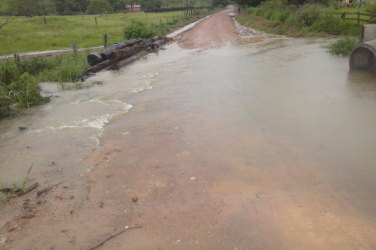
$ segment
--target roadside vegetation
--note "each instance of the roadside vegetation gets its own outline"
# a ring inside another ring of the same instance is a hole
[[[44,103],[48,101],[48,99],[42,97],[40,94],[39,82],[47,81],[62,82],[71,82],[77,80],[78,77],[87,66],[86,58],[85,54],[72,54],[68,55],[63,55],[46,58],[35,58],[16,61],[7,61],[0,64],[0,118],[16,115],[23,111],[28,109],[32,106]]]
[[[37,16],[31,17],[13,17],[9,23],[4,28],[0,30],[0,39],[1,43],[0,50],[0,55],[24,52],[28,51],[51,50],[71,47],[72,41],[76,41],[79,47],[83,48],[101,45],[104,33],[108,35],[110,43],[123,40],[123,28],[134,20],[150,25],[156,26],[162,24],[166,25],[174,20],[178,20],[182,22],[185,19],[184,12],[178,12],[156,13],[124,13],[104,15],[98,16],[94,15],[58,16],[47,16],[46,19],[47,24],[44,23],[44,17]],[[0,17],[0,23],[3,23],[7,17]]]
[[[339,2],[323,0],[319,1],[298,2],[279,0],[270,0],[262,2],[254,0],[247,3],[254,6],[243,9],[243,13],[238,17],[238,21],[241,23],[269,33],[280,34],[297,37],[304,36],[342,36],[339,40],[331,44],[329,51],[334,54],[343,55],[348,55],[357,43],[357,38],[361,31],[361,26],[354,20],[346,20],[342,18],[340,13],[354,13],[354,16],[347,14],[349,16],[355,18],[357,12],[367,12],[371,14],[376,14],[376,2],[369,3],[367,7],[361,8],[339,8]],[[376,21],[375,18],[367,17],[371,21]]]
[[[343,37],[338,40],[330,44],[329,49],[329,51],[333,54],[339,55],[343,55],[345,56],[349,54],[356,45],[358,41],[359,40],[355,37]]]
[[[97,18],[98,26],[94,23],[94,16],[50,16],[46,25],[42,17],[27,18],[23,17],[13,17],[10,23],[0,30],[0,40],[3,44],[0,48],[1,53],[6,54],[24,51],[56,49],[70,46],[71,40],[75,39],[80,47],[96,46],[102,44],[102,37],[105,32],[109,37],[109,44],[134,38],[147,38],[157,35],[163,36],[173,30],[196,20],[215,10],[192,11],[189,15],[183,12],[153,13],[135,13],[104,15]],[[0,61],[0,119],[5,117],[14,116],[28,110],[30,107],[47,102],[49,98],[43,98],[40,94],[39,82],[59,82],[64,89],[64,82],[73,82],[78,81],[81,74],[88,66],[86,59],[87,53],[69,54],[50,57]],[[89,22],[88,18],[93,19]],[[80,87],[79,83],[75,86]]]
[[[304,4],[298,7],[294,5],[290,5],[285,2],[277,0],[263,2],[258,7],[249,7],[244,14],[239,16],[239,20],[241,23],[253,25],[255,27],[268,32],[293,36],[344,35],[354,36],[358,35],[360,30],[358,25],[355,23],[341,19],[340,15],[333,14],[336,10],[332,7],[327,7],[321,4]]]
[[[33,185],[29,185],[30,183],[30,178],[29,178],[33,165],[28,169],[28,170],[25,177],[23,178],[21,182],[15,182],[11,184],[0,183],[0,205],[4,205],[12,198],[20,196],[25,194],[31,191],[37,187],[39,183],[34,183]]]

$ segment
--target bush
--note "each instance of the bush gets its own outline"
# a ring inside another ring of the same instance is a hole
[[[86,13],[89,14],[96,14],[109,13],[113,12],[113,10],[110,4],[107,0],[91,0],[89,5],[87,8]]]
[[[374,1],[369,3],[368,2],[366,10],[369,12],[370,12],[370,14],[376,15],[376,2]],[[376,17],[374,16],[370,18],[372,19],[371,20],[374,22],[376,22]]]
[[[33,76],[28,73],[23,73],[17,80],[8,84],[0,83],[0,118],[8,116],[12,116],[18,113],[23,109],[27,109],[31,106],[45,102],[44,98],[40,96],[39,91],[40,91],[38,83],[37,78]]]
[[[315,31],[320,32],[336,35],[344,34],[347,35],[351,35],[351,24],[345,21],[338,16],[339,15],[336,16],[331,13],[326,13],[321,16],[319,20],[318,20],[314,23],[313,28]]]
[[[57,81],[62,82],[71,81],[75,81],[82,72],[87,66],[85,54],[72,54],[70,55],[56,56],[48,58],[38,58],[21,60],[20,62],[10,61],[0,63],[0,118],[8,116],[12,116],[34,105],[46,102],[46,99],[40,96],[39,81]]]
[[[273,32],[280,34],[298,35],[323,33],[337,35],[342,35],[355,36],[359,34],[360,30],[356,24],[341,19],[340,16],[333,14],[333,8],[324,8],[324,6],[319,4],[305,4],[297,8],[287,4],[281,0],[273,0],[262,3],[259,7],[247,8],[247,13],[257,15],[273,21],[277,24],[272,27]],[[261,26],[265,26],[265,24],[261,24]],[[313,2],[320,2],[318,1],[310,1]]]
[[[140,38],[148,38],[152,37],[156,35],[156,33],[152,28],[148,26],[144,23],[137,21],[133,20],[125,27],[124,32],[124,37],[126,40]]]
[[[304,5],[296,12],[295,21],[298,26],[303,27],[308,27],[313,25],[320,17],[320,12],[322,11],[322,7],[318,5],[314,4],[308,4]]]
[[[366,9],[366,10],[372,14],[376,14],[376,2],[374,1],[369,3],[368,2]]]
[[[350,53],[357,43],[357,39],[353,37],[344,37],[335,42],[330,44],[330,53],[338,55],[347,55]]]

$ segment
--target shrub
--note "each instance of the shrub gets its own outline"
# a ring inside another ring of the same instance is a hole
[[[350,53],[357,43],[357,39],[353,37],[344,37],[335,42],[330,44],[330,50],[329,48],[330,53],[338,55],[347,55]]]
[[[110,4],[107,0],[91,0],[89,5],[87,8],[86,13],[89,14],[96,14],[109,13],[113,12],[113,10]]]
[[[66,55],[54,57],[49,58],[45,59],[46,62],[49,66],[49,68],[38,74],[38,78],[42,81],[54,81],[62,83],[63,82],[69,82],[76,81],[80,75],[88,66],[86,59],[86,54],[72,54],[70,55]]]
[[[38,83],[37,78],[33,76],[28,73],[24,73],[18,77],[20,78],[8,84],[0,83],[0,118],[8,116],[12,116],[18,113],[23,109],[27,109],[31,106],[44,102],[46,100],[40,96],[39,91],[40,91]]]
[[[376,1],[374,1],[369,3],[368,2],[366,10],[369,12],[370,12],[370,14],[376,15]],[[376,22],[376,17],[374,16],[372,16],[371,19],[374,22]]]
[[[38,58],[21,60],[20,62],[10,61],[0,63],[0,118],[8,116],[12,116],[32,106],[45,102],[47,100],[40,96],[40,91],[38,83],[41,81],[60,81],[58,82],[73,81],[77,79],[77,78],[87,66],[85,54],[72,54],[68,55],[56,56],[48,58]]]
[[[322,15],[320,19],[315,22],[313,26],[313,29],[318,32],[323,32],[335,35],[343,34],[345,26],[347,25],[344,20],[343,20],[338,16],[334,16],[334,15],[330,13],[326,13]]]
[[[376,14],[376,2],[374,1],[369,3],[368,2],[366,9],[366,10],[372,14]]]
[[[296,12],[295,21],[297,25],[301,27],[305,27],[313,25],[320,17],[320,13],[322,10],[321,6],[320,5],[312,4],[308,4],[304,5]]]
[[[144,23],[137,21],[133,20],[125,27],[124,32],[124,37],[126,40],[140,38],[148,38],[152,37],[156,35],[156,33],[152,28],[148,26]]]
[[[248,9],[247,7],[246,13],[249,14],[255,14],[255,13],[258,9],[259,8],[250,7]]]
[[[0,83],[6,84],[10,84],[13,81],[19,78],[20,75],[20,71],[15,62],[5,62],[0,64]]]

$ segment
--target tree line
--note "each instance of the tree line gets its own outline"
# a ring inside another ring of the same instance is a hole
[[[163,7],[181,7],[186,5],[195,6],[206,5],[211,4],[218,0],[0,0],[1,1],[5,1],[1,7],[0,14],[20,16],[50,15],[55,14],[60,15],[87,14],[109,13],[125,11],[126,10],[126,6],[140,4],[142,8],[153,9],[157,9]]]

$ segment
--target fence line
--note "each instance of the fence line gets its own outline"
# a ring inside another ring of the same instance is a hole
[[[343,20],[346,20],[357,21],[357,24],[360,24],[360,22],[373,23],[375,23],[376,19],[376,14],[367,13],[363,12],[340,12],[336,13],[333,14],[337,15],[340,15]],[[364,16],[366,17],[370,17],[367,19],[363,18]],[[354,17],[352,16],[356,15],[356,17]],[[350,17],[351,15],[352,17]]]

